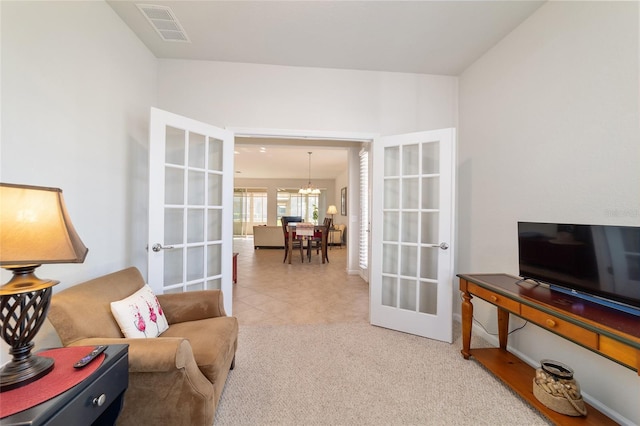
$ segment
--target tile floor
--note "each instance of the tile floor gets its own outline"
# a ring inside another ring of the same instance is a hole
[[[311,324],[349,322],[369,322],[369,285],[357,275],[347,275],[346,270],[346,248],[332,247],[328,254],[330,262],[322,264],[320,255],[313,254],[311,262],[301,263],[299,255],[295,251],[291,264],[283,263],[284,249],[260,249],[254,250],[252,238],[234,238],[234,251],[239,252],[238,261],[238,283],[234,284],[233,307],[233,315],[238,318],[240,325],[259,324],[279,325],[286,324]]]

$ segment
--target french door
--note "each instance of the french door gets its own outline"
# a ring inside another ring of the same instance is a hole
[[[150,123],[150,157],[148,271],[149,284],[157,293],[170,293],[209,289],[222,289],[224,296],[224,306],[227,314],[232,315],[232,224],[233,202],[233,133],[216,127],[152,107]]]
[[[454,201],[455,133],[454,128],[378,138],[373,142],[373,195],[371,237],[370,314],[371,324],[448,342],[452,341],[453,250]]]

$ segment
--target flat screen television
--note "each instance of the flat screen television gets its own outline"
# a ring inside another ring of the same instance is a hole
[[[640,227],[549,223],[518,222],[519,273],[521,277],[549,284],[552,289],[567,292],[636,314],[640,314]]]

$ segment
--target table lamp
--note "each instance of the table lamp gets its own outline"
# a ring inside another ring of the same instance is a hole
[[[335,205],[330,205],[327,210],[326,214],[332,215],[331,216],[331,227],[333,227],[333,223],[334,215],[338,213]]]
[[[0,288],[0,335],[9,346],[13,359],[0,369],[0,392],[23,386],[42,377],[51,371],[54,365],[53,359],[31,354],[33,339],[45,320],[49,306],[53,287],[58,281],[38,278],[34,273],[34,269],[45,263],[82,263],[88,251],[77,234],[68,215],[60,189],[22,185],[0,183],[0,266],[13,272],[13,277]]]

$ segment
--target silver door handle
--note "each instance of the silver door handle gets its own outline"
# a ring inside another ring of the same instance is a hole
[[[162,250],[172,249],[175,247],[171,246],[162,246],[161,244],[157,243],[152,246],[152,250],[155,252],[159,252]]]
[[[428,246],[430,247],[439,248],[443,250],[447,250],[449,247],[447,243],[446,242],[442,242],[442,243],[438,245],[439,244],[432,244]]]

